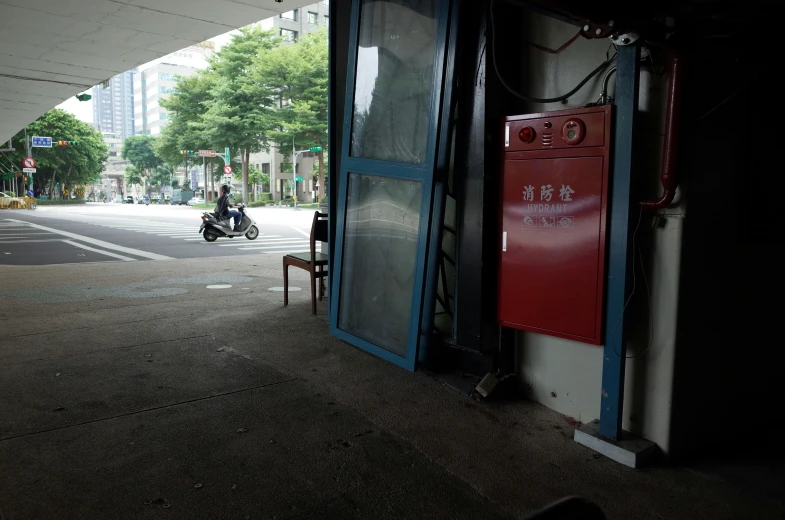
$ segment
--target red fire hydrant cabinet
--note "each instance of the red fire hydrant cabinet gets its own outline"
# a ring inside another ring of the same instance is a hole
[[[506,117],[504,125],[504,149],[502,195],[502,220],[498,304],[498,320],[501,325],[596,344],[601,344],[605,277],[606,206],[608,197],[612,107],[608,106]]]

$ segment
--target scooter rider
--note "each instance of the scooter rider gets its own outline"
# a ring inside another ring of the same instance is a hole
[[[230,210],[229,208],[233,207],[229,202],[229,193],[230,189],[228,185],[225,184],[221,186],[221,195],[217,201],[215,213],[219,219],[230,217],[234,218],[234,227],[233,231],[238,232],[240,231],[240,224],[242,220],[242,212],[235,210]]]

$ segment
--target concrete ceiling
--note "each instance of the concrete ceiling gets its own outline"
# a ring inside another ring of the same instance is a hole
[[[193,44],[309,3],[301,0],[158,0],[0,0],[0,146],[28,124],[65,100],[124,71]]]

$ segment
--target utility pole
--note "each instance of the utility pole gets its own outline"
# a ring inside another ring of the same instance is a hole
[[[295,138],[293,134],[292,156],[293,178],[293,192],[292,194],[294,202],[294,207],[297,208],[296,185],[296,158],[297,154],[295,151]]]

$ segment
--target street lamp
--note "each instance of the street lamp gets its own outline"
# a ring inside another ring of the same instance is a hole
[[[295,204],[294,207],[297,208],[296,185],[297,181],[296,166],[296,160],[298,155],[302,153],[309,152],[321,152],[323,147],[312,147],[305,150],[295,151],[294,136],[293,137],[293,153],[292,157],[293,177],[293,199]]]
[[[171,190],[173,191],[172,182],[172,178],[173,174],[172,170],[169,169],[161,165],[159,168],[163,169],[170,174],[169,185]]]

